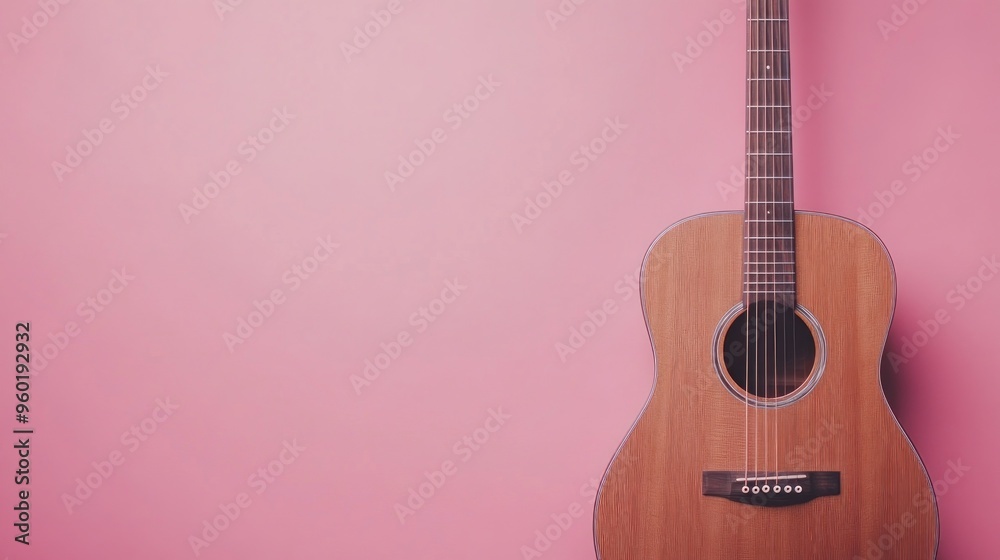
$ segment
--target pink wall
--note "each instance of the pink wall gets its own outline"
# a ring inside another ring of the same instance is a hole
[[[32,322],[31,549],[13,544],[13,437],[6,436],[0,454],[1,554],[16,558],[194,558],[190,535],[205,539],[200,558],[522,558],[555,518],[572,521],[540,555],[552,560],[593,558],[590,512],[594,484],[646,397],[652,378],[652,358],[636,294],[628,285],[650,241],[670,223],[697,212],[740,208],[741,195],[724,189],[743,154],[743,24],[714,24],[688,65],[674,58],[728,9],[741,16],[738,2],[468,1],[452,0],[101,2],[42,0],[0,6],[2,130],[0,222],[0,313],[12,365],[15,321]],[[893,404],[940,487],[943,560],[994,559],[1000,542],[992,507],[999,496],[995,340],[1000,281],[977,279],[982,260],[998,255],[997,91],[1000,5],[972,0],[792,2],[795,94],[803,123],[795,133],[798,207],[853,217],[871,207],[873,226],[891,250],[899,278],[898,312],[889,347],[902,353],[908,340],[923,344],[907,362],[885,376]],[[561,359],[556,347],[607,301],[614,311],[581,348]],[[13,377],[0,384],[2,432],[13,430]],[[441,485],[410,512],[400,509],[429,476]],[[419,146],[429,153],[399,181],[386,179]],[[218,534],[202,532],[221,507],[240,515]],[[603,133],[612,142],[591,162],[577,150]],[[894,30],[884,27],[898,4],[916,12]],[[527,197],[551,205],[523,219]],[[367,359],[385,368],[360,385]],[[366,25],[376,38],[358,37],[355,53],[345,48]],[[544,182],[560,195],[546,200]]]

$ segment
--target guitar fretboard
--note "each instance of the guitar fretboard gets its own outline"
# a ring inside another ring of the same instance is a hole
[[[763,300],[773,301],[790,306],[795,306],[795,257],[792,155],[792,118],[790,76],[788,0],[747,0],[747,25],[746,202],[744,236],[744,301],[746,305]]]

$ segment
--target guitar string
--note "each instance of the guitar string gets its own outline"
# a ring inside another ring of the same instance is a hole
[[[750,134],[749,138],[752,145],[756,143],[757,111],[752,108],[753,103],[752,99],[756,92],[757,82],[751,81],[747,83],[750,87],[750,98],[747,103],[750,107],[751,119]],[[756,332],[751,332],[753,324],[750,312],[753,305],[754,295],[750,292],[754,289],[748,283],[747,292],[747,326],[752,338],[751,342],[756,346]],[[758,413],[754,407],[754,430],[753,434],[754,440],[753,448],[754,458],[754,474],[758,470],[757,455],[757,427]],[[754,352],[754,359],[752,364],[748,363],[746,373],[748,398],[751,390],[750,381],[751,367],[756,368],[756,353]],[[748,204],[748,214],[751,220],[757,219],[758,205],[754,204]],[[748,252],[750,266],[756,271],[756,254]],[[749,196],[756,197],[752,178],[748,180]],[[749,168],[750,163],[755,165],[756,161],[751,155],[748,160],[748,177],[753,176],[754,170]],[[752,251],[750,239],[748,235],[747,249]],[[750,348],[749,343],[747,348],[748,360],[750,355]],[[749,228],[752,234],[755,229],[751,224]],[[752,21],[748,21],[752,31]],[[752,148],[748,152],[755,152]],[[756,385],[752,391],[756,392]]]
[[[768,192],[770,172],[768,157],[758,155],[755,184],[756,192],[762,212],[759,218],[762,222],[755,222],[757,230],[754,241],[761,267],[763,279],[758,275],[755,293],[759,295],[755,310],[755,328],[757,333],[756,394],[762,422],[763,439],[762,470],[758,469],[756,476],[758,480],[768,469],[768,411],[766,406],[760,406],[766,401],[767,385],[768,345],[767,316],[770,285],[768,279],[769,246],[766,239],[767,229],[771,215]],[[770,142],[770,128],[768,116],[769,90],[770,81],[766,79],[767,74],[765,66],[769,40],[767,29],[762,27],[761,23],[767,16],[767,3],[759,2],[753,26],[760,46],[756,50],[754,69],[758,84],[757,95],[755,102],[759,131],[756,135],[756,154],[767,153]],[[766,478],[762,483],[761,492],[768,488]]]
[[[785,122],[782,117],[791,105],[791,94],[788,80],[788,69],[784,64],[783,53],[788,51],[788,15],[785,0],[775,0],[775,36],[771,62],[781,80],[776,82],[779,86],[774,101],[776,120],[780,127],[775,129],[784,131],[786,126],[791,126],[791,122]],[[775,321],[781,320],[781,327],[775,329],[774,346],[774,394],[776,399],[780,393],[778,382],[778,369],[781,368],[783,375],[785,365],[784,354],[785,348],[784,341],[787,305],[789,296],[786,289],[781,296],[781,301],[775,303]],[[786,168],[785,156],[775,156],[777,171],[774,177],[786,177],[781,180],[782,208],[781,217],[775,211],[775,220],[785,220],[788,207],[785,188],[791,191],[791,173]],[[776,477],[781,469],[779,457],[780,412],[775,405],[774,432],[774,472]],[[779,276],[786,281],[784,258],[781,262],[775,256],[774,277],[776,292]],[[791,144],[786,146],[783,142],[776,142],[775,153],[788,154],[792,153]],[[777,232],[785,230],[776,226],[788,222],[776,221],[774,230],[778,238]],[[780,357],[778,353],[778,333],[780,329],[782,340]],[[786,142],[792,135],[782,132],[782,137]],[[779,262],[783,263],[780,266],[782,274],[778,274]],[[782,239],[781,246],[787,245]],[[784,256],[790,253],[779,253]],[[776,209],[779,203],[775,201]],[[783,283],[779,286],[789,286]]]
[[[773,0],[769,0],[764,19],[767,47],[764,58],[766,74],[768,78],[765,109],[769,139],[766,152],[770,154],[774,152],[773,146],[777,143],[777,128],[770,123],[775,123],[775,92],[773,76],[775,75],[773,63],[774,35],[774,19]],[[770,292],[764,306],[770,306],[770,316],[765,311],[765,354],[764,383],[765,417],[769,418],[775,415],[768,403],[771,381],[769,377],[778,364],[772,359],[768,367],[768,354],[774,338],[775,304],[777,287],[771,274],[765,274],[765,278],[768,283],[766,290]],[[769,230],[764,241],[769,251],[776,250],[777,241],[773,239],[777,216],[776,198],[777,178],[774,156],[765,155],[768,170],[766,175],[770,222],[765,222],[765,227]],[[765,477],[769,469],[767,440],[770,427],[765,423]],[[776,269],[777,252],[767,254],[769,258],[766,266],[770,272]],[[772,487],[767,478],[765,478],[765,491],[769,491]]]
[[[754,395],[759,397],[760,389],[759,361],[760,357],[760,334],[758,330],[759,322],[759,306],[755,301],[754,306],[754,343],[755,347],[754,360]],[[760,134],[761,118],[759,105],[762,80],[753,80],[755,100],[751,104],[756,106],[753,111],[755,118],[753,137],[754,153],[758,153]],[[755,405],[754,410],[755,421],[754,440],[755,469],[754,476],[754,487],[755,493],[759,491],[759,446],[760,440],[759,417],[760,413],[759,407]],[[759,194],[759,179],[751,179],[755,201],[761,202]],[[760,210],[761,204],[754,204],[754,211],[755,219],[761,219]],[[754,155],[755,168],[752,172],[754,177],[760,177],[758,161]],[[757,264],[760,253],[753,253],[755,270],[759,273],[760,269]],[[758,30],[754,22],[750,22],[756,40],[759,44]],[[759,222],[754,222],[754,233],[757,233]],[[754,293],[750,299],[754,300],[758,294]],[[748,246],[752,246],[752,241],[748,240]],[[757,9],[758,15],[760,7],[758,3]],[[757,74],[755,65],[753,74]],[[754,289],[760,286],[754,283]],[[758,292],[757,288],[750,292]]]
[[[792,108],[790,45],[791,36],[790,31],[790,7],[787,0],[782,1],[785,30],[783,39],[785,44],[782,48],[786,51],[784,56],[785,76],[788,80],[785,89],[787,99],[786,102],[789,120],[789,128],[791,124]],[[787,137],[788,145],[787,168],[785,176],[791,177],[789,188],[787,208],[790,222],[787,222],[792,251],[796,251],[795,242],[795,228],[794,193],[794,166],[792,145],[791,141],[792,137],[791,127]],[[792,361],[787,361],[787,346],[785,350],[786,363],[794,375],[797,362],[795,358],[796,311],[797,289],[794,260],[790,268],[791,274],[784,275],[790,280],[794,299],[789,310],[789,327],[792,339],[791,343]],[[787,387],[787,368],[783,373],[782,383]],[[786,333],[785,340],[786,346],[789,340]],[[793,257],[798,253],[792,253]]]
[[[777,290],[776,278],[777,274],[777,252],[779,243],[776,238],[777,224],[777,193],[779,178],[777,173],[776,156],[768,155],[770,196],[769,201],[771,222],[767,224],[769,229],[766,242],[770,251],[768,264],[769,272],[766,277],[769,284],[768,289],[771,293],[767,305],[771,308],[767,324],[768,335],[765,344],[765,353],[770,353],[774,345],[776,320]],[[777,74],[774,64],[775,35],[774,31],[776,14],[774,0],[769,0],[765,24],[768,46],[765,56],[765,63],[769,79],[767,106],[768,117],[771,140],[768,144],[768,154],[777,153],[780,120],[777,116],[777,90],[774,78]],[[774,411],[766,399],[773,398],[772,384],[773,374],[777,368],[776,355],[772,355],[771,366],[765,369],[765,404],[769,416],[774,416]],[[765,463],[765,477],[770,469],[770,462]],[[771,425],[764,427],[770,431]]]
[[[776,0],[775,13],[775,22],[778,28],[775,32],[776,37],[775,48],[778,50],[784,50],[783,40],[785,36],[781,32],[782,19],[781,0]],[[778,440],[779,428],[778,424],[779,420],[777,407],[775,407],[775,428],[774,443],[775,475],[776,477],[780,466],[778,458]],[[784,360],[778,362],[778,339],[776,335],[774,344],[775,358],[774,393],[775,399],[778,395],[778,390],[777,379],[779,363],[781,364],[782,372],[784,369]],[[784,85],[780,87],[779,93],[776,97],[776,105],[777,120],[779,124],[783,124],[781,117],[784,110],[777,107],[786,105],[786,99],[783,99],[785,91]],[[780,63],[780,58],[777,53],[773,53],[772,65],[777,71],[778,76],[782,78],[784,69]],[[780,304],[780,309],[776,303],[776,321],[779,309],[782,314],[780,332],[784,335],[784,306],[786,302],[783,294]],[[781,177],[791,177],[785,174],[784,163],[782,159],[778,167],[781,168],[776,176]],[[777,280],[778,276],[777,271],[778,268],[776,264],[775,269],[775,281],[776,291],[778,285]],[[789,152],[777,147],[775,153],[789,153]],[[775,244],[775,246],[784,245],[784,242]],[[775,227],[774,230],[776,234],[779,228]],[[777,478],[774,484],[778,484]],[[777,158],[785,156],[774,156]],[[787,182],[787,179],[780,180]],[[785,194],[783,189],[782,194]],[[778,219],[777,212],[776,219]]]
[[[759,470],[758,459],[758,412],[755,406],[754,411],[754,444],[753,448],[754,458],[754,477]],[[750,151],[756,152],[758,122],[759,116],[756,108],[752,108],[751,112],[753,121],[750,128],[751,132],[751,141],[754,146]],[[748,330],[755,328],[756,320],[755,316],[751,323],[750,308],[752,306],[756,316],[756,308],[753,302],[755,295],[751,293],[753,288],[748,286]],[[748,102],[752,107],[755,103],[753,98],[757,96],[758,81],[751,81],[751,98]],[[757,334],[755,330],[753,331],[754,357],[752,366],[756,372],[757,352],[756,354]],[[759,219],[759,205],[753,204],[749,206],[753,214],[751,219]],[[753,39],[756,43],[756,31],[753,27],[752,19],[757,16],[751,13],[749,22]],[[754,169],[748,169],[748,176],[753,176],[756,172],[756,156],[751,156],[751,161],[754,165]],[[757,253],[749,253],[753,258],[748,259],[756,271],[760,270],[756,266]],[[748,184],[752,191],[752,195],[757,201],[754,180],[748,179]],[[750,238],[747,242],[748,250],[752,250]],[[756,393],[756,377],[754,377],[754,393]],[[747,374],[748,382],[751,371],[748,367]],[[752,226],[751,230],[755,231],[757,226]],[[758,485],[755,477],[754,488]],[[755,12],[755,8],[751,6],[751,12]],[[758,222],[750,222],[754,225]]]
[[[767,298],[769,294],[764,292],[762,301],[758,301],[758,319],[757,328],[761,331],[758,355],[763,356],[762,369],[758,369],[757,375],[758,385],[757,395],[759,400],[761,393],[766,395],[767,347],[767,332],[766,328]],[[759,142],[762,138],[766,147],[768,136],[767,111],[768,87],[770,83],[766,80],[758,80],[761,85],[761,95],[764,99],[757,101],[759,117],[764,131],[762,135],[757,138]],[[768,203],[768,179],[757,179],[758,197],[763,190],[763,205],[765,222],[758,222],[758,229],[762,223],[765,234],[770,213]],[[768,431],[767,426],[768,412],[765,407],[761,407],[763,438],[763,446],[762,469],[765,473],[767,469]],[[759,7],[760,13],[754,26],[763,42],[766,51],[768,39],[766,29],[761,32],[759,20],[766,17],[767,6],[761,3]],[[769,255],[765,252],[756,254],[764,256],[764,290],[756,290],[767,292],[769,287],[767,283],[768,275],[767,260]],[[757,167],[764,170],[755,174],[759,177],[768,177],[768,160],[765,155],[762,167],[759,163]],[[764,251],[768,250],[766,238],[764,242]],[[758,77],[760,69],[758,65]],[[765,479],[762,484],[766,485]]]
[[[763,420],[763,471],[765,478],[768,467],[768,437],[769,433],[768,416],[769,411],[766,405],[768,374],[768,304],[771,294],[769,262],[771,258],[770,247],[767,237],[768,227],[772,218],[769,190],[772,176],[769,156],[763,157],[763,172],[759,174],[758,185],[763,195],[765,213],[764,222],[759,222],[763,227],[764,232],[758,232],[759,241],[763,246],[763,261],[764,279],[763,290],[763,297],[759,304],[763,309],[762,313],[763,319],[757,326],[762,332],[762,353],[763,358],[762,369],[758,371],[758,379],[762,380],[763,390],[758,390],[758,400],[761,405]],[[757,153],[767,153],[772,140],[769,110],[771,81],[767,79],[768,74],[766,66],[770,40],[769,27],[761,23],[768,18],[769,5],[765,2],[760,3],[761,12],[755,22],[755,27],[762,36],[764,46],[762,56],[758,56],[756,68],[759,77],[763,76],[763,99],[757,102],[762,117],[764,148]],[[763,481],[762,492],[766,492],[769,487],[766,477]],[[763,395],[763,401],[759,400]]]
[[[745,389],[744,393],[745,407],[745,455],[744,488],[748,488],[747,480],[749,475],[749,455],[750,451],[749,436],[749,316],[749,304],[750,296],[749,292],[750,266],[749,251],[750,223],[750,202],[749,179],[747,179],[747,187],[745,209],[745,247],[746,253],[744,259],[744,306],[747,317],[747,322],[744,326],[746,339],[744,348],[745,358]],[[750,176],[750,155],[752,151],[750,130],[752,126],[750,111],[750,81],[747,81],[746,145],[748,154],[745,163],[746,176]],[[752,58],[752,40],[750,14],[752,10],[752,1],[748,3],[747,32],[747,66],[749,71]]]
[[[763,335],[760,328],[761,306],[759,300],[754,307],[754,344],[755,348],[754,379],[754,393],[758,400],[760,399],[760,376],[762,356],[760,350],[760,340]],[[758,98],[754,103],[757,107],[753,110],[757,115],[757,130],[754,134],[755,152],[759,153],[758,149],[762,139],[766,137],[764,133],[767,129],[767,124],[763,122],[763,117],[760,105],[762,104],[761,99],[767,91],[767,82],[760,80],[756,80],[755,92]],[[754,187],[758,202],[767,202],[767,192],[762,199],[760,190],[761,180],[754,178]],[[763,219],[767,215],[767,204],[758,204],[755,210],[758,219]],[[754,454],[760,456],[760,426],[756,423],[753,428],[758,432],[755,441],[757,445],[754,449]],[[765,177],[766,168],[762,174],[760,162],[755,155],[756,168],[753,173],[755,177]],[[753,26],[758,45],[762,40],[760,29],[755,21]],[[755,485],[760,487],[760,467],[758,466],[754,475]],[[759,222],[754,222],[754,233],[759,233]],[[764,415],[767,411],[761,411],[759,405],[754,408],[760,415]],[[758,13],[756,19],[760,19],[762,4],[758,3]],[[759,69],[755,65],[753,74],[760,78]],[[767,255],[763,253],[753,253],[758,256],[763,255],[766,263]],[[764,290],[760,290],[759,283],[756,291],[766,291],[767,283]],[[759,214],[762,206],[765,216]],[[759,244],[761,240],[754,240],[754,244]],[[768,271],[765,265],[762,270]],[[764,244],[765,251],[768,246]],[[760,250],[759,245],[755,249]]]
[[[769,370],[772,366],[769,354],[770,330],[770,307],[773,296],[773,287],[771,281],[771,263],[774,257],[770,231],[774,217],[773,210],[773,162],[771,157],[764,155],[763,189],[766,213],[765,221],[761,223],[764,229],[762,242],[764,246],[764,298],[762,302],[762,317],[760,327],[763,331],[762,344],[763,368],[761,373],[763,402],[762,413],[764,419],[762,427],[764,432],[763,487],[769,489],[767,475],[769,468],[769,443],[771,410],[767,407],[769,375]],[[770,153],[774,138],[772,122],[771,98],[773,91],[773,82],[766,78],[763,82],[763,102],[762,113],[764,125],[764,153]],[[770,19],[770,0],[761,3],[762,14],[757,24],[763,37],[764,47],[762,59],[764,77],[770,77],[768,65],[771,46],[770,24],[766,20]]]
[[[765,424],[764,477],[764,489],[767,493],[772,489],[768,477],[770,463],[768,442],[770,433],[770,425],[773,412],[768,404],[770,396],[771,373],[775,365],[770,355],[770,348],[773,337],[775,287],[772,277],[775,259],[773,233],[776,207],[774,197],[776,185],[774,159],[771,155],[764,155],[766,168],[765,193],[768,208],[767,217],[768,221],[763,223],[767,231],[763,234],[767,259],[765,263],[765,291],[768,292],[764,301],[764,353],[763,388]],[[773,14],[773,4],[770,0],[765,6],[764,13],[762,18],[766,45],[763,61],[766,77],[764,111],[767,132],[765,134],[767,138],[765,153],[772,154],[776,138],[774,125],[774,89],[772,60],[773,40],[773,25],[771,21]]]
[[[787,29],[787,12],[782,9],[786,6],[784,0],[778,0],[777,11],[779,20],[775,50],[787,50],[787,43],[788,35],[783,31]],[[777,406],[775,407],[774,430],[774,471],[776,476],[781,466],[778,460],[778,435],[780,431],[778,424],[781,420]],[[777,96],[777,105],[781,107],[778,111],[778,120],[782,125],[786,124],[781,117],[785,112],[784,106],[790,106],[790,95],[783,95],[788,91],[785,85],[789,82],[778,82],[782,84],[781,95]],[[774,55],[775,59],[775,64],[779,69],[783,78],[788,76],[787,70],[782,63],[782,55],[776,52]],[[785,309],[788,296],[786,293],[782,298],[780,310],[782,314],[781,331],[784,337],[785,321]],[[785,156],[776,156],[780,158],[781,171],[778,177],[792,177],[785,174]],[[774,356],[776,367],[780,363],[784,369],[784,360],[778,361],[778,353],[777,338],[775,338]],[[774,376],[775,394],[778,395],[778,369],[775,367]],[[785,150],[783,146],[776,151],[780,153],[791,153],[791,149]],[[784,187],[790,184],[791,179],[782,179]],[[788,207],[786,203],[783,210],[788,211]],[[783,343],[781,346],[783,354],[785,348]],[[781,264],[782,272],[786,265]],[[775,282],[779,276],[775,274]],[[782,203],[786,202],[783,196]],[[785,278],[784,273],[780,277]],[[782,195],[786,194],[783,189]],[[781,217],[784,219],[784,212]],[[783,287],[789,284],[782,284]],[[774,266],[776,271],[778,267]]]

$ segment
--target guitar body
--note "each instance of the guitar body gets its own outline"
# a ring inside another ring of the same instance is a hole
[[[764,411],[737,396],[726,383],[716,358],[722,352],[718,334],[731,310],[742,305],[744,214],[727,212],[699,216],[680,222],[663,233],[650,249],[643,266],[642,301],[656,361],[656,379],[647,404],[606,471],[595,506],[595,543],[600,560],[934,560],[939,532],[934,492],[922,463],[886,403],[879,378],[882,352],[894,308],[895,284],[891,261],[882,243],[863,226],[831,215],[795,212],[797,304],[816,321],[810,328],[817,341],[817,359],[796,401]],[[768,507],[705,494],[704,472],[737,470],[742,477],[748,461],[751,472],[839,472],[838,495],[823,495],[802,504]],[[764,457],[754,442],[765,436],[771,451],[763,469],[753,465]],[[766,436],[751,423],[766,413]]]

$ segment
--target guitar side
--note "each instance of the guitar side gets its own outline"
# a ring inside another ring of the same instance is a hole
[[[705,471],[743,471],[748,461],[744,441],[755,411],[725,387],[715,364],[717,334],[722,320],[742,299],[743,213],[727,212],[694,217],[672,226],[654,242],[643,265],[642,294],[644,311],[656,360],[656,378],[648,402],[606,471],[595,505],[595,543],[600,560],[681,560],[830,559],[934,560],[938,541],[937,507],[930,482],[921,461],[884,400],[880,378],[881,357],[894,306],[895,282],[891,261],[881,242],[863,226],[834,216],[795,212],[798,304],[812,314],[825,341],[825,366],[812,389],[794,403],[767,411],[774,428],[769,464],[781,471],[836,471],[840,477],[839,493],[788,507],[762,507],[702,494]]]

